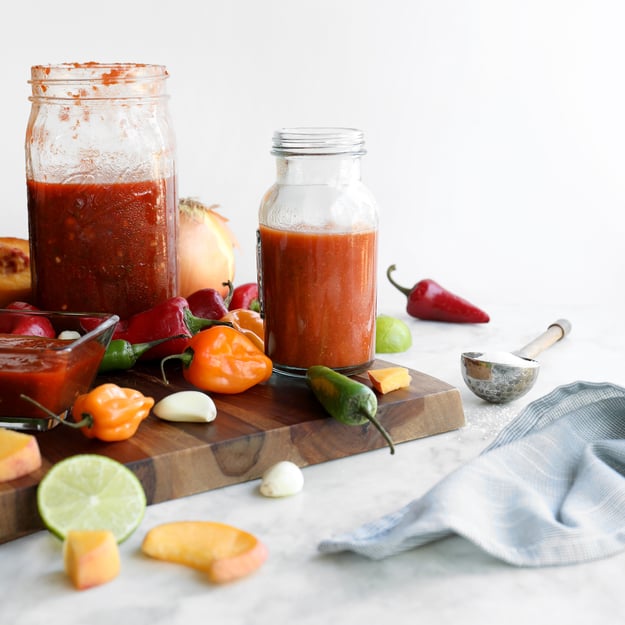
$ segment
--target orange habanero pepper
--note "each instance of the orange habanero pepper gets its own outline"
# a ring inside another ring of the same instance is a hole
[[[260,350],[264,352],[264,322],[259,312],[249,309],[240,309],[232,309],[222,317],[219,321],[231,323],[234,328],[249,338]]]
[[[106,383],[96,387],[89,392],[78,396],[75,400],[72,407],[72,417],[77,425],[81,425],[82,433],[89,438],[97,438],[106,442],[126,440],[135,434],[140,424],[149,414],[154,402],[153,398],[145,396],[137,390],[127,388],[123,388],[111,383]]]
[[[268,380],[272,373],[272,361],[246,336],[234,328],[223,325],[200,331],[191,338],[187,348],[182,354],[172,355],[162,359],[161,368],[163,378],[167,384],[164,369],[165,362],[176,359],[182,360],[184,379],[200,390],[225,394],[234,394],[242,392],[257,384]]]

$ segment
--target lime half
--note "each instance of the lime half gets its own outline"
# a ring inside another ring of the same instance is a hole
[[[110,458],[95,454],[78,454],[56,463],[44,477],[38,486],[37,497],[38,511],[46,527],[59,538],[64,539],[70,530],[110,530],[114,535],[118,543],[129,537],[141,522],[146,508],[146,496],[142,486],[135,474],[122,464]]]
[[[403,320],[385,315],[381,315],[376,318],[376,353],[397,353],[407,351],[412,345],[412,336],[410,328]]]

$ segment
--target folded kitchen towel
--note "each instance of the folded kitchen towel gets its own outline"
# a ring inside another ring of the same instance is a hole
[[[566,565],[613,555],[625,549],[625,388],[606,383],[576,382],[559,388],[528,405],[481,454],[444,478],[423,496],[392,513],[349,532],[321,542],[317,548],[324,553],[350,550],[373,559],[381,559],[454,534],[465,537],[490,554],[511,564],[522,566]]]

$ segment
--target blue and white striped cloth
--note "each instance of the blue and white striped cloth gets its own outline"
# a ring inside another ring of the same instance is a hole
[[[324,553],[350,550],[373,559],[381,559],[454,534],[464,537],[495,557],[514,565],[525,566],[567,565],[609,556],[625,550],[625,388],[606,383],[577,382],[559,388],[528,405],[479,456],[449,474],[424,495],[397,511],[349,532],[321,542],[318,547]]]

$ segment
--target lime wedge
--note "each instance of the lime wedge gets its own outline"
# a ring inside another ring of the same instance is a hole
[[[110,530],[114,535],[118,543],[128,538],[141,522],[146,508],[146,496],[142,486],[135,474],[122,464],[110,458],[95,454],[78,454],[56,463],[44,477],[38,486],[37,497],[38,511],[46,527],[59,538],[64,539],[70,530]]]

